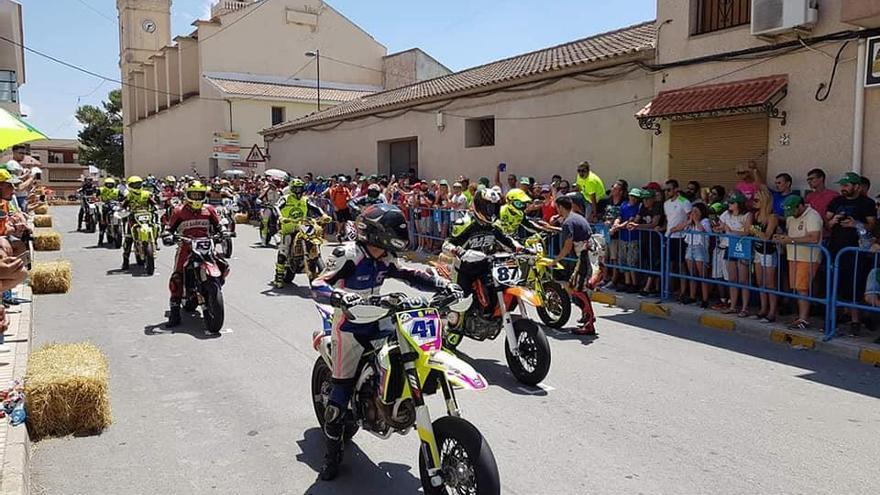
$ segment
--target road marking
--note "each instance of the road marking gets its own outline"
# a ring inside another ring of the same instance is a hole
[[[543,392],[547,392],[556,391],[555,387],[550,386],[545,384],[542,382],[538,384],[537,383],[536,387],[541,390],[536,390],[533,388],[528,388],[524,386],[518,387],[518,390],[531,395],[535,395],[540,394]]]

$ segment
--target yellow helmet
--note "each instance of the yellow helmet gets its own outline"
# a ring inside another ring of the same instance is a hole
[[[506,196],[506,199],[508,203],[515,201],[519,201],[525,203],[531,202],[531,198],[527,193],[522,190],[517,188],[509,191]]]
[[[112,178],[105,178],[103,182],[106,187],[115,187],[116,185],[116,181]]]
[[[188,205],[195,210],[201,210],[201,209],[207,196],[208,187],[199,181],[195,181],[188,185],[185,191],[185,198]]]
[[[127,186],[131,189],[137,190],[141,189],[143,183],[143,179],[138,176],[130,176],[127,180]]]

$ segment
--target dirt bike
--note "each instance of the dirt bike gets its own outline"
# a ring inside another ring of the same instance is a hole
[[[546,335],[529,314],[528,307],[540,308],[543,304],[541,298],[523,285],[524,281],[522,263],[530,263],[536,256],[527,254],[496,253],[488,256],[490,270],[482,277],[475,280],[472,289],[475,296],[474,304],[466,311],[452,311],[445,315],[450,327],[444,335],[444,346],[454,352],[464,336],[479,341],[496,339],[503,331],[505,338],[505,358],[514,377],[523,384],[534,386],[541,382],[549,372],[551,361],[551,351]],[[514,321],[512,315],[518,305],[520,317]],[[449,274],[448,270],[440,269],[440,273]]]
[[[216,207],[216,210],[220,219],[220,223],[224,230],[231,233],[235,234],[236,224],[234,217],[235,211],[237,211],[237,207],[231,199],[224,199],[222,205]],[[233,249],[233,245],[232,236],[228,236],[221,241],[221,245],[223,246],[224,256],[228,259],[232,257]]]
[[[83,219],[85,223],[85,233],[95,233],[100,220],[100,214],[98,208],[98,198],[94,196],[84,197],[81,198],[81,207],[83,211]]]
[[[364,353],[359,364],[353,398],[348,407],[344,438],[348,441],[361,428],[385,440],[393,433],[405,435],[415,428],[421,442],[419,453],[419,471],[424,494],[463,493],[485,495],[500,493],[500,482],[496,462],[489,445],[476,427],[462,418],[454,389],[483,390],[489,387],[487,381],[468,364],[442,348],[443,327],[440,310],[463,310],[470,305],[470,299],[456,300],[454,296],[438,295],[431,301],[421,298],[410,298],[403,294],[373,296],[362,304],[344,310],[347,321],[359,323],[378,322],[383,332]],[[330,394],[333,363],[330,327],[330,312],[319,305],[319,310],[324,318],[324,328],[313,335],[313,347],[320,353],[312,372],[312,396],[315,413],[322,429],[324,425],[324,413]],[[435,394],[439,390],[443,395],[448,415],[432,421],[424,396]]]
[[[121,224],[115,214],[120,208],[118,201],[111,200],[103,203],[100,208],[98,245],[102,246],[106,235],[106,242],[117,249],[122,246],[122,231]]]
[[[278,220],[280,216],[280,210],[276,204],[268,203],[261,204],[260,233],[260,238],[264,247],[271,247],[273,240],[278,233]],[[275,242],[278,242],[276,238]]]
[[[571,299],[569,294],[562,285],[553,278],[553,270],[560,270],[564,268],[561,264],[557,263],[551,258],[544,256],[544,240],[541,235],[536,234],[525,240],[525,246],[533,250],[536,254],[534,259],[529,260],[526,281],[527,286],[532,288],[541,300],[542,304],[536,308],[538,315],[543,323],[552,328],[561,328],[569,321],[571,314]]]
[[[311,218],[304,218],[299,223],[299,228],[294,231],[297,223],[289,219],[281,219],[281,236],[291,235],[293,236],[287,256],[287,265],[283,279],[285,283],[291,283],[297,274],[305,272],[310,282],[324,270],[325,265],[321,255],[321,247],[324,242],[323,225],[331,222],[330,217],[324,216],[318,220]]]
[[[216,334],[220,332],[223,326],[225,315],[222,288],[229,273],[229,263],[222,255],[222,241],[229,236],[217,235],[213,237],[193,238],[179,235],[163,238],[163,243],[170,246],[176,243],[188,243],[190,247],[190,253],[185,265],[183,273],[183,309],[187,311],[194,311],[197,307],[201,307],[201,311],[206,330],[210,333]]]
[[[107,233],[107,241],[111,243],[117,249],[121,248],[124,238],[124,234],[126,213],[121,207],[121,202],[111,202],[112,208],[108,218]]]
[[[157,242],[160,230],[159,226],[155,220],[155,214],[150,210],[138,210],[130,213],[134,219],[131,226],[131,234],[136,262],[144,267],[144,272],[148,275],[153,275],[155,271],[155,259],[157,248]]]

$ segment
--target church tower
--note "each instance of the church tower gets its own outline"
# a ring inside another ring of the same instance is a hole
[[[126,169],[130,163],[130,133],[128,126],[135,120],[132,116],[135,110],[134,91],[125,84],[137,85],[137,75],[143,73],[141,64],[163,47],[171,44],[171,0],[117,0],[119,27],[119,63],[121,72],[120,79],[123,83],[122,92]]]

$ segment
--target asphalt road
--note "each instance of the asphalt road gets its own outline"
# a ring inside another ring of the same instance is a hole
[[[609,308],[599,308],[598,339],[550,332],[554,364],[542,389],[521,388],[507,371],[501,342],[464,342],[462,349],[492,384],[487,392],[458,394],[466,416],[485,434],[498,462],[504,494],[755,493],[864,494],[880,492],[880,370],[837,358]],[[74,287],[68,295],[36,297],[36,344],[88,340],[100,346],[109,356],[114,424],[101,435],[40,441],[35,446],[31,463],[34,494],[252,493],[269,494],[418,494],[417,439],[412,435],[383,441],[362,432],[348,451],[342,478],[332,483],[315,482],[324,446],[310,403],[309,376],[316,355],[310,345],[311,331],[320,323],[301,276],[298,289],[270,290],[274,251],[251,246],[258,240],[253,227],[240,226],[226,292],[227,328],[218,338],[204,335],[200,320],[184,318],[184,326],[173,332],[164,330],[171,249],[162,249],[156,276],[119,272],[120,252],[96,247],[96,235],[75,233],[75,206],[52,209],[57,229],[64,234],[63,256],[74,263]],[[60,256],[56,253],[41,253],[42,260]]]

